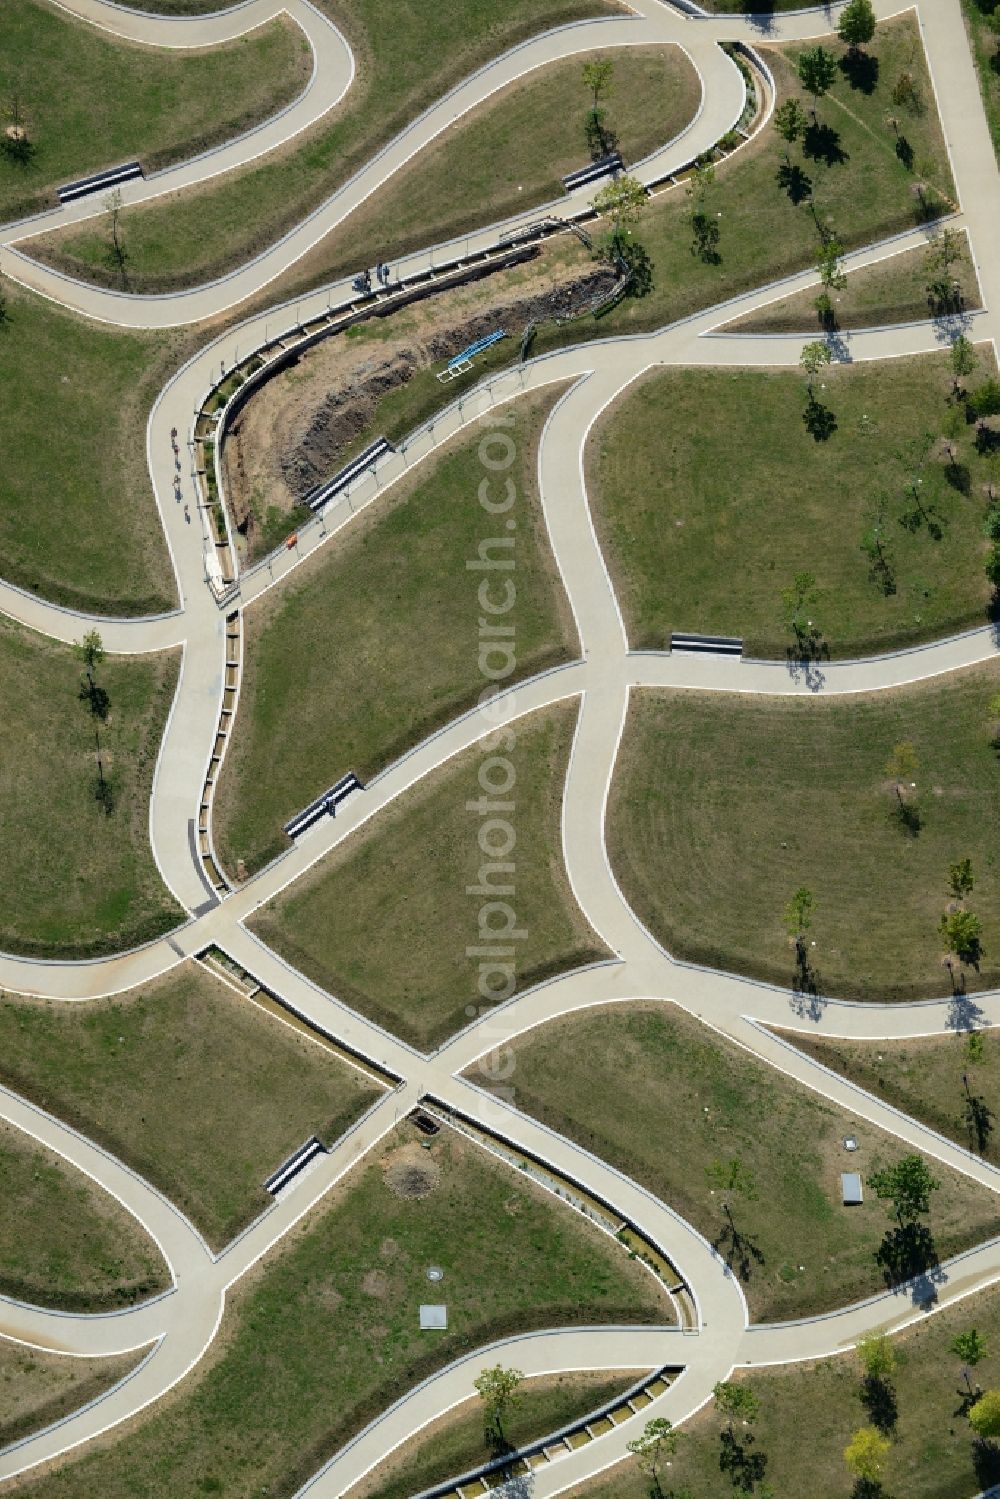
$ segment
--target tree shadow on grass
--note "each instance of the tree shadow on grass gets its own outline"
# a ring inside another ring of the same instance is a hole
[[[813,122],[806,129],[803,135],[803,154],[808,158],[830,166],[846,164],[850,155],[842,148],[840,134],[833,127],[825,123]]]
[[[976,1150],[981,1156],[986,1154],[993,1132],[995,1115],[982,1096],[968,1093],[964,1104],[963,1117],[968,1138],[970,1150]]]
[[[837,421],[834,412],[818,400],[811,392],[803,412],[803,422],[807,431],[816,443],[827,442],[837,430]]]
[[[878,84],[880,68],[878,58],[860,50],[849,50],[839,62],[840,69],[852,88],[869,95],[874,92]]]
[[[972,1457],[974,1471],[977,1480],[982,1487],[990,1487],[1000,1482],[1000,1443],[978,1438],[973,1444]]]
[[[910,1293],[914,1306],[932,1306],[937,1300],[937,1286],[947,1278],[941,1267],[930,1229],[924,1224],[916,1222],[895,1225],[888,1229],[875,1255],[887,1287],[894,1288],[912,1282]]]
[[[764,1478],[768,1460],[765,1453],[753,1450],[755,1440],[752,1434],[748,1432],[739,1437],[729,1430],[721,1432],[719,1463],[720,1471],[728,1475],[734,1488],[738,1492],[753,1494]]]
[[[777,175],[778,184],[796,206],[809,200],[812,194],[812,180],[799,164],[784,161],[779,164]]]
[[[764,1267],[765,1257],[754,1236],[746,1233],[737,1227],[730,1210],[727,1205],[724,1209],[726,1216],[726,1223],[712,1242],[713,1247],[741,1282],[749,1282],[755,1266]]]
[[[866,1375],[862,1382],[860,1397],[871,1425],[875,1426],[883,1434],[891,1436],[894,1432],[898,1421],[898,1404],[895,1390],[890,1381],[878,1376]]]

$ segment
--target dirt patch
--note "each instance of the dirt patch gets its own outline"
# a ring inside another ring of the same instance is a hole
[[[541,248],[525,263],[440,293],[430,293],[418,302],[331,337],[309,349],[251,397],[226,436],[223,455],[226,497],[246,555],[254,555],[262,537],[294,512],[310,489],[332,475],[364,436],[383,429],[378,412],[384,398],[499,326],[509,331],[510,357],[515,360],[521,332],[530,323],[576,315],[615,283],[610,267]]]
[[[5,132],[5,136],[12,141],[19,142],[27,139],[27,132],[25,127],[11,124],[6,127]]]
[[[440,1167],[420,1145],[409,1144],[393,1152],[386,1158],[383,1168],[384,1179],[388,1187],[396,1196],[406,1199],[418,1199],[428,1196],[439,1184],[441,1177]]]
[[[383,1270],[374,1269],[367,1272],[361,1280],[361,1291],[367,1296],[380,1300],[386,1300],[392,1288],[388,1277]]]

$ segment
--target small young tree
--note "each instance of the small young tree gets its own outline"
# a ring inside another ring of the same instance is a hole
[[[905,806],[909,792],[915,790],[914,778],[920,765],[914,745],[909,741],[899,741],[893,748],[885,766],[886,774],[893,783],[900,809]]]
[[[850,0],[842,13],[837,29],[840,38],[854,54],[870,42],[874,36],[876,27],[876,17],[870,0]]]
[[[776,130],[789,147],[802,137],[807,126],[807,117],[798,100],[790,97],[776,109],[773,117]],[[784,153],[786,162],[790,160],[787,148]]]
[[[807,377],[808,386],[811,392],[813,382],[820,371],[831,364],[832,358],[831,350],[825,342],[817,340],[804,345],[800,355],[800,364]]]
[[[120,224],[123,205],[123,195],[120,188],[115,188],[104,198],[104,206],[108,220],[108,226],[111,237],[111,258],[124,283],[127,255],[122,241]]]
[[[803,50],[799,57],[797,67],[799,79],[802,87],[812,98],[812,113],[815,121],[817,113],[818,99],[826,94],[836,81],[837,69],[834,55],[821,45]]]
[[[921,1156],[914,1153],[902,1158],[893,1166],[870,1173],[869,1183],[880,1200],[892,1200],[899,1225],[915,1223],[918,1217],[926,1215],[930,1209],[930,1194],[940,1186]]]
[[[961,394],[963,381],[974,373],[977,361],[974,347],[969,339],[962,333],[951,344],[950,359],[953,382],[953,391],[956,396]]]
[[[705,206],[708,193],[715,181],[715,171],[711,163],[703,162],[697,164],[684,190],[691,201],[690,220],[694,236],[693,252],[705,263],[716,263],[719,259],[718,247],[720,235],[717,219],[709,215]]]
[[[662,1495],[660,1480],[660,1469],[676,1453],[679,1437],[668,1418],[658,1417],[647,1422],[641,1436],[626,1443],[627,1450],[636,1457],[640,1469],[652,1479],[657,1495]]]
[[[964,1364],[974,1368],[987,1354],[987,1341],[973,1328],[956,1335],[951,1344],[951,1351]]]
[[[795,575],[791,585],[782,590],[781,599],[787,622],[794,636],[797,649],[804,650],[816,638],[817,629],[812,618],[808,617],[809,610],[816,604],[816,578],[811,572],[803,571]]]
[[[747,1384],[725,1381],[716,1383],[712,1390],[718,1412],[726,1421],[730,1435],[734,1436],[734,1425],[737,1421],[745,1425],[752,1425],[758,1416],[760,1408],[760,1399]]]
[[[871,1380],[882,1381],[890,1379],[896,1368],[896,1356],[891,1342],[886,1334],[874,1332],[866,1335],[859,1340],[856,1350],[866,1376]]]
[[[1000,1436],[1000,1389],[989,1389],[980,1397],[968,1412],[968,1418],[972,1428],[980,1438],[989,1439]]]
[[[499,1445],[505,1441],[503,1423],[505,1418],[518,1404],[518,1390],[525,1376],[518,1370],[498,1365],[485,1369],[473,1383],[484,1404],[484,1419],[487,1430]]]
[[[612,225],[611,238],[613,246],[618,246],[627,233],[626,226],[637,223],[648,202],[648,197],[645,187],[636,179],[626,174],[611,181],[594,196],[591,206],[598,215],[610,219]]]
[[[94,628],[85,633],[82,640],[74,643],[74,652],[84,665],[89,679],[93,682],[96,670],[104,662],[105,654],[102,638],[98,630]]]
[[[600,102],[611,90],[614,68],[613,60],[606,58],[598,58],[584,63],[582,69],[583,82],[592,94],[592,115],[598,115]]]
[[[964,909],[941,915],[939,929],[950,953],[954,953],[962,962],[976,963],[980,954],[982,930],[982,923],[979,917],[973,913]]]
[[[949,865],[949,889],[955,898],[961,900],[966,898],[972,891],[974,887],[974,876],[970,857],[966,857]]]
[[[873,1426],[859,1428],[854,1434],[843,1454],[846,1465],[854,1476],[871,1485],[877,1484],[884,1469],[885,1460],[890,1449],[890,1441]]]
[[[840,262],[844,247],[835,237],[829,236],[824,239],[817,257],[816,268],[824,288],[841,290],[847,285],[847,277]]]

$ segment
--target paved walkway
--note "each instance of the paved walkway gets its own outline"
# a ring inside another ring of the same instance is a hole
[[[491,407],[555,382],[570,382],[546,426],[539,454],[540,493],[556,559],[578,625],[581,659],[502,693],[501,714],[511,720],[557,700],[578,699],[581,709],[562,813],[564,854],[574,896],[615,957],[520,994],[425,1057],[315,986],[248,933],[249,915],[406,790],[496,726],[496,716],[468,713],[419,745],[223,903],[207,889],[188,836],[216,732],[224,667],[223,618],[204,581],[205,532],[183,523],[182,502],[196,499],[189,473],[175,502],[170,428],[186,436],[206,387],[283,314],[272,309],[206,345],[164,388],[148,421],[148,463],[177,578],[178,608],[162,619],[97,622],[109,650],[125,652],[183,647],[183,671],[157,765],[151,813],[152,847],[164,879],[190,915],[184,926],[144,949],[92,964],[42,963],[0,955],[0,988],[72,1001],[131,988],[216,941],[284,999],[400,1080],[318,1165],[220,1256],[214,1256],[184,1217],[126,1167],[16,1096],[0,1090],[0,1116],[35,1135],[114,1194],[150,1231],[170,1266],[174,1288],[155,1301],[110,1317],[68,1317],[0,1300],[0,1332],[43,1346],[90,1353],[152,1348],[138,1372],[92,1406],[0,1453],[0,1480],[80,1445],[162,1396],[211,1346],[231,1287],[424,1095],[471,1116],[514,1147],[534,1155],[628,1215],[680,1267],[698,1306],[698,1329],[572,1329],[507,1342],[502,1356],[531,1372],[684,1363],[686,1372],[645,1414],[684,1420],[734,1366],[824,1356],[850,1346],[865,1330],[912,1321],[926,1286],[909,1287],[814,1321],[750,1329],[741,1287],[712,1247],[671,1209],[611,1166],[467,1082],[462,1074],[478,1057],[540,1024],[588,1006],[645,998],[676,1004],[801,1083],[996,1192],[1000,1172],[818,1065],[773,1035],[771,1026],[840,1036],[899,1037],[1000,1022],[1000,993],[890,1008],[823,1001],[802,1008],[775,987],[676,963],[642,927],[617,887],[604,846],[604,809],[630,692],[641,685],[738,692],[823,694],[878,691],[993,658],[1000,649],[996,631],[984,630],[866,661],[832,663],[806,678],[782,665],[632,652],[591,521],[582,460],[587,435],[602,411],[647,369],[659,364],[795,365],[804,339],[719,332],[732,319],[816,281],[805,272],[652,334],[568,349],[501,376],[444,413],[401,455],[393,455],[327,512],[325,534],[312,533],[307,547],[324,545],[372,499]],[[93,204],[0,231],[4,270],[64,304],[124,326],[160,326],[207,317],[262,289],[458,116],[528,70],[583,49],[675,40],[685,47],[703,77],[704,106],[690,128],[642,166],[647,181],[711,144],[743,110],[743,79],[716,41],[802,38],[829,30],[829,11],[735,21],[688,17],[658,0],[635,0],[636,15],[557,29],[496,60],[427,113],[281,243],[224,281],[165,299],[119,296],[55,276],[9,248],[21,237],[85,216]],[[66,0],[67,9],[125,35],[169,45],[199,45],[233,36],[285,9],[305,29],[318,62],[310,85],[289,111],[240,140],[125,191],[138,202],[247,161],[320,119],[348,89],[354,65],[343,37],[303,0],[258,0],[217,16],[186,20],[137,16],[95,0]],[[963,213],[981,275],[986,311],[973,320],[974,337],[996,341],[1000,286],[1000,184],[956,0],[922,0],[919,6]],[[339,1495],[381,1455],[468,1394],[475,1371],[501,1353],[485,1348],[438,1374],[387,1411],[305,1486],[313,1497]],[[643,1422],[637,1418],[536,1475],[535,1494],[555,1494],[619,1459]],[[942,331],[929,323],[844,335],[837,357],[876,360],[940,348]],[[91,621],[0,583],[0,610],[62,640],[78,638]],[[1000,1243],[989,1243],[944,1268],[934,1292],[943,1306],[1000,1278]],[[302,558],[290,554],[244,581],[236,608],[281,582]],[[857,267],[923,242],[923,231],[852,255]],[[296,316],[307,322],[341,289],[327,288],[299,301]],[[431,265],[439,247],[408,258],[404,270]],[[470,247],[494,239],[496,226],[469,237]]]

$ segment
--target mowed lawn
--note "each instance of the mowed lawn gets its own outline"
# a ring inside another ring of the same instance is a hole
[[[0,692],[8,708],[0,720],[0,842],[4,850],[4,875],[0,888],[0,950],[42,957],[87,957],[135,946],[176,925],[184,916],[159,876],[149,842],[149,803],[156,760],[177,677],[179,652],[166,652],[138,657],[107,657],[96,678],[111,700],[106,721],[95,719],[79,695],[85,672],[69,646],[47,640],[0,616]],[[99,735],[103,767],[114,801],[109,814],[97,800],[98,770],[95,732]]]
[[[996,1444],[975,1442],[969,1424],[961,1412],[966,1391],[961,1362],[950,1346],[957,1335],[974,1328],[986,1339],[988,1354],[971,1372],[973,1388],[990,1389],[1000,1384],[1000,1290],[992,1287],[927,1318],[891,1340],[899,1364],[891,1380],[898,1415],[880,1484],[883,1495],[901,1499],[964,1499],[995,1483],[1000,1473]],[[777,1496],[802,1492],[803,1452],[807,1443],[809,1492],[824,1499],[845,1499],[859,1493],[843,1461],[843,1451],[857,1428],[871,1424],[871,1414],[862,1399],[862,1371],[857,1357],[849,1353],[840,1358],[736,1373],[760,1399],[760,1414],[750,1435],[754,1438],[750,1451],[766,1455],[765,1475]],[[677,1498],[714,1499],[732,1491],[720,1468],[720,1436],[725,1424],[710,1404],[685,1426],[668,1476]],[[572,1499],[649,1499],[650,1483],[630,1458],[589,1483],[572,1489]]]
[[[927,288],[933,274],[928,264],[928,251],[922,248],[909,250],[848,273],[845,288],[830,292],[838,329],[877,327],[926,319],[934,314]],[[726,331],[743,333],[814,332],[818,338],[824,332],[814,303],[820,290],[819,285],[777,300],[729,324]],[[968,252],[968,239],[962,236],[963,258],[951,270],[961,289],[963,310],[969,312],[982,306],[977,275]]]
[[[0,10],[0,93],[9,111],[15,98],[31,150],[24,162],[0,151],[0,219],[11,220],[56,202],[54,188],[76,177],[138,157],[148,172],[179,158],[192,156],[248,128],[286,104],[304,87],[311,69],[311,54],[302,31],[286,19],[274,21],[234,41],[212,49],[166,49],[127,43],[40,0],[5,0]]]
[[[970,1042],[968,1032],[959,1029],[954,1034],[874,1042],[811,1037],[798,1032],[782,1032],[784,1039],[841,1075],[996,1165],[1000,1165],[1000,1143],[996,1138],[996,1122],[1000,1107],[1000,1034],[984,1029]],[[977,1017],[975,1001],[969,1001],[966,1023],[974,1024]]]
[[[2,1121],[0,1125],[0,1198],[5,1206],[0,1218],[0,1294],[25,1302],[76,1311],[106,1310],[137,1302],[170,1286],[170,1274],[154,1243],[131,1214],[87,1176],[25,1134]]]
[[[991,29],[987,19],[993,8],[988,0],[962,0],[967,29],[975,58],[985,107],[995,150],[1000,161],[1000,45],[996,32]]]
[[[384,1153],[354,1171],[260,1267],[230,1292],[216,1351],[179,1386],[166,1409],[155,1408],[112,1444],[21,1487],[31,1499],[72,1494],[73,1499],[120,1499],[133,1494],[210,1492],[231,1499],[266,1490],[271,1499],[289,1497],[352,1433],[428,1374],[484,1343],[518,1331],[578,1323],[584,1306],[588,1323],[670,1321],[665,1295],[652,1277],[603,1232],[487,1154],[446,1132],[422,1152],[414,1129],[402,1125],[388,1140]],[[426,1268],[434,1263],[443,1268],[448,1331],[420,1333],[417,1309],[429,1296]],[[384,1177],[402,1166],[404,1177],[418,1175],[433,1188],[425,1197],[400,1196]]]
[[[385,1458],[374,1471],[349,1491],[349,1499],[405,1499],[467,1471],[497,1456],[494,1446],[487,1444],[484,1433],[484,1407],[478,1397],[451,1410],[447,1415]],[[513,1449],[546,1436],[604,1406],[634,1385],[641,1376],[640,1371],[628,1370],[615,1376],[611,1371],[567,1373],[555,1376],[527,1378],[518,1390],[518,1405],[504,1421],[505,1436]]]
[[[341,27],[355,55],[356,73],[351,89],[334,111],[299,138],[255,165],[178,194],[156,207],[123,216],[123,235],[129,256],[131,283],[136,290],[162,290],[202,283],[261,252],[329,196],[414,119],[477,68],[533,34],[582,18],[618,13],[618,6],[601,0],[506,0],[502,7],[484,6],[477,0],[440,0],[432,7],[418,0],[402,0],[392,8],[392,24],[386,24],[384,0],[325,0],[321,8]],[[104,256],[99,237],[87,229],[45,238],[43,254],[48,260],[53,249],[77,269],[103,270]],[[374,263],[379,245],[358,248],[358,263]],[[586,97],[581,93],[581,136]]]
[[[377,246],[379,256],[386,261],[500,220],[535,205],[557,201],[563,194],[562,177],[590,160],[584,125],[593,100],[582,79],[583,63],[603,57],[613,63],[612,85],[601,107],[626,164],[634,164],[675,137],[696,115],[702,94],[697,73],[679,47],[617,47],[601,53],[577,54],[533,72],[459,120],[309,251],[292,273],[296,284],[339,276],[356,268],[358,243]],[[145,224],[132,219],[133,232],[146,233]],[[60,237],[65,253],[71,253],[69,235]]]
[[[820,223],[832,229],[848,249],[912,228],[924,215],[913,185],[924,183],[926,204],[937,214],[950,210],[954,187],[919,32],[912,14],[880,23],[870,50],[880,61],[876,88],[869,94],[842,75],[818,106],[819,123],[824,132],[805,155],[801,142],[791,148],[792,163],[807,174]],[[653,288],[646,297],[626,300],[587,332],[587,338],[653,329],[815,264],[820,235],[806,201],[795,204],[777,178],[784,145],[771,122],[748,145],[720,164],[704,205],[708,213],[719,216],[718,262],[704,262],[694,253],[690,221],[691,203],[681,187],[652,199],[635,231],[653,263]],[[812,42],[761,49],[775,78],[778,104],[795,97],[808,112],[812,103],[797,83],[796,58]],[[579,328],[541,329],[536,351],[579,340]],[[912,74],[918,104],[895,107],[891,91],[903,71]],[[908,170],[896,156],[896,136],[885,117],[896,114],[903,135],[913,150],[913,170]],[[847,51],[833,36],[820,39],[839,59]]]
[[[654,374],[629,392],[604,417],[589,449],[592,506],[634,647],[664,649],[675,629],[741,636],[748,656],[784,657],[795,643],[782,593],[805,571],[815,578],[808,612],[831,656],[869,654],[987,622],[993,602],[983,566],[988,548],[983,529],[991,459],[977,452],[973,429],[949,403],[949,358],[944,354],[826,369],[816,383],[816,397],[836,415],[836,432],[817,443],[804,426],[805,380],[796,370],[674,370]],[[888,575],[876,571],[862,541],[877,522]],[[948,418],[956,420],[953,466],[943,444]],[[979,382],[993,365],[981,351]],[[720,451],[738,455],[737,464],[719,464]]]
[[[45,1352],[2,1337],[0,1345],[0,1444],[5,1446],[51,1424],[103,1394],[127,1374],[143,1355],[129,1354],[116,1357],[80,1358]]]
[[[754,1321],[766,1322],[820,1314],[885,1289],[875,1253],[894,1220],[890,1207],[868,1192],[862,1206],[845,1211],[840,1198],[840,1172],[845,1169],[844,1135],[856,1134],[861,1148],[851,1167],[867,1173],[904,1155],[900,1142],[805,1089],[668,1003],[645,1003],[584,1012],[530,1032],[514,1043],[511,1076],[516,1106],[600,1156],[653,1192],[718,1247],[738,1273]],[[985,1189],[934,1163],[940,1183],[928,1221],[940,1259],[993,1236],[997,1229],[997,1199]],[[735,1228],[750,1247],[734,1252],[719,1194],[713,1192],[708,1169],[737,1158],[752,1180],[754,1196],[732,1195]]]
[[[190,962],[141,989],[114,998],[73,1005],[52,1001],[6,998],[0,1009],[0,1076],[5,1084],[104,1145],[164,1192],[218,1249],[271,1203],[261,1183],[314,1132],[330,1146],[382,1091],[359,1072]]]
[[[148,410],[169,369],[171,335],[116,330],[85,320],[5,281],[8,315],[0,330],[0,577],[68,607],[108,615],[156,613],[176,607],[175,581],[146,465],[145,434]]]
[[[485,897],[472,893],[484,884],[514,884],[509,903],[525,936],[516,943],[513,975],[518,992],[545,977],[608,955],[576,904],[564,869],[561,839],[562,793],[577,716],[576,700],[540,712],[515,723],[516,744],[504,758],[514,771],[509,819],[516,837],[513,875],[495,871],[485,882],[479,871],[490,862],[477,841],[482,820],[467,808],[484,795],[478,773],[492,752],[481,744],[426,778],[265,907],[251,923],[255,933],[321,986],[423,1050],[435,1046],[489,1004],[479,994],[479,957],[469,951],[495,940],[478,927]],[[504,924],[503,912],[486,912],[483,928]],[[486,773],[495,780],[505,771],[492,765]],[[485,979],[495,989],[501,982],[500,974]]]
[[[438,727],[474,705],[487,680],[480,672],[478,588],[482,575],[465,565],[479,556],[479,543],[505,531],[478,503],[479,484],[489,473],[478,453],[485,427],[455,443],[377,500],[283,585],[247,610],[244,673],[234,740],[224,763],[215,808],[215,842],[228,869],[240,859],[253,871],[288,845],[281,827],[293,814],[351,769],[364,781]],[[573,656],[577,649],[575,632],[550,549],[536,490],[536,444],[554,394],[542,391],[507,407],[515,422],[502,428],[517,448],[509,474],[516,486],[514,549],[517,601],[509,617],[516,631],[516,670],[507,683]]]
[[[981,963],[961,970],[969,991],[995,986],[1000,976],[1000,895],[995,833],[1000,807],[1000,768],[989,730],[987,704],[1000,688],[1000,669],[991,664],[890,692],[813,700],[649,692],[635,694],[608,809],[608,850],[625,895],[660,941],[680,957],[790,985],[796,958],[785,920],[786,904],[802,885],[814,895],[809,954],[820,993],[877,1001],[936,996],[952,991],[938,921],[950,904],[949,866],[969,856],[977,882],[968,905],[983,920]],[[916,791],[907,793],[916,828],[903,826],[886,764],[899,743],[911,743],[917,758]]]

